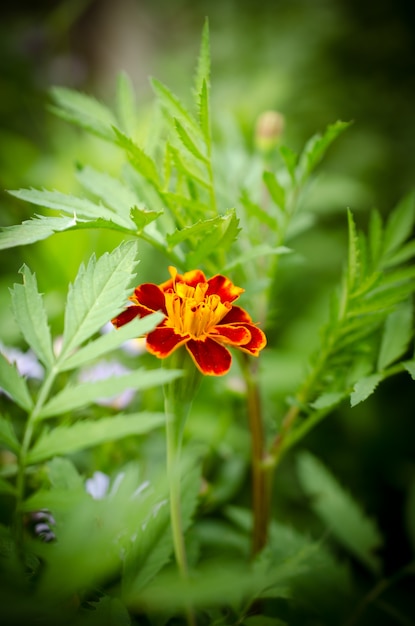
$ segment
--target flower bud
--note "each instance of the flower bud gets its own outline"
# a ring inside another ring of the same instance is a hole
[[[255,130],[255,143],[257,148],[262,152],[269,152],[276,147],[284,129],[284,125],[285,121],[283,115],[276,111],[270,110],[262,112],[257,119]]]

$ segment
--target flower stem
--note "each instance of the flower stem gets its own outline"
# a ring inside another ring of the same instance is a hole
[[[266,453],[261,403],[258,383],[256,373],[256,364],[250,365],[242,354],[243,372],[247,391],[248,413],[249,425],[251,434],[252,456],[252,498],[253,520],[252,552],[254,556],[259,553],[266,544],[267,540],[271,505],[272,468],[266,462]]]
[[[184,349],[179,349],[170,357],[169,362],[163,363],[164,367],[175,368],[183,368],[184,376],[164,386],[164,398],[166,422],[167,476],[168,480],[170,497],[170,513],[174,552],[178,569],[183,580],[188,580],[189,574],[184,536],[181,503],[181,457],[183,434],[184,427],[191,408],[193,398],[197,390],[201,377]],[[189,601],[185,608],[187,624],[191,626],[196,625],[193,609]]]

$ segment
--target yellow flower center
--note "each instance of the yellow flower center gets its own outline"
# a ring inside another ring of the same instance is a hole
[[[209,286],[208,283],[200,283],[193,287],[183,283],[174,283],[174,289],[170,290],[165,293],[165,300],[168,319],[170,325],[179,333],[185,335],[189,334],[194,339],[200,339],[207,335],[211,329],[219,323],[233,306],[229,303],[222,303],[219,296],[215,294],[205,296]]]

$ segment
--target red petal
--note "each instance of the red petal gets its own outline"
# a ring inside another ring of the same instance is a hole
[[[169,327],[161,327],[159,326],[147,335],[147,339],[146,346],[149,352],[160,358],[166,358],[177,348],[185,343],[189,339],[189,335],[183,336],[175,333],[173,329]]]
[[[201,270],[192,270],[182,275],[182,276],[178,275],[177,280],[179,282],[184,282],[188,285],[193,287],[197,287],[195,286],[200,283],[205,283],[207,282],[206,278],[204,274]]]
[[[135,303],[139,305],[142,305],[152,312],[160,310],[166,314],[165,301],[165,297],[163,292],[158,285],[150,283],[144,283],[136,288],[133,295],[130,299]]]
[[[213,277],[207,281],[209,285],[207,295],[211,295],[215,294],[219,295],[222,302],[231,302],[237,299],[245,290],[234,285],[227,277],[218,274]]]
[[[220,324],[225,324],[225,325],[229,324],[238,323],[252,323],[252,319],[248,313],[242,308],[238,306],[232,306],[231,310],[229,311],[221,321]]]
[[[251,339],[251,334],[248,329],[244,326],[240,325],[231,325],[227,326],[223,325],[218,325],[209,333],[210,337],[216,341],[223,343],[227,343],[232,345],[239,346],[244,345],[249,343]]]
[[[140,315],[139,310],[138,312],[138,307],[134,306],[130,306],[113,319],[112,320],[112,324],[117,328],[124,325],[129,322],[136,317]]]
[[[246,344],[238,346],[239,349],[245,352],[247,352],[254,356],[258,356],[260,351],[266,346],[267,340],[265,335],[261,329],[256,326],[252,324],[246,324],[244,328],[248,329],[251,335],[251,340]]]
[[[202,340],[191,340],[187,342],[186,347],[190,354],[195,364],[203,375],[208,375],[218,376],[226,374],[229,370],[231,365],[231,356],[228,350],[224,346],[209,338]]]

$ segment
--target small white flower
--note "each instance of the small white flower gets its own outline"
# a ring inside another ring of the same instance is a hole
[[[93,499],[99,500],[104,498],[108,491],[110,480],[108,475],[100,471],[95,471],[92,477],[86,480],[85,485],[87,493],[91,495]]]
[[[0,351],[10,363],[14,363],[20,375],[39,380],[43,379],[44,375],[44,369],[31,349],[26,352],[22,352],[21,350],[11,347],[7,347],[1,344],[0,345]]]

